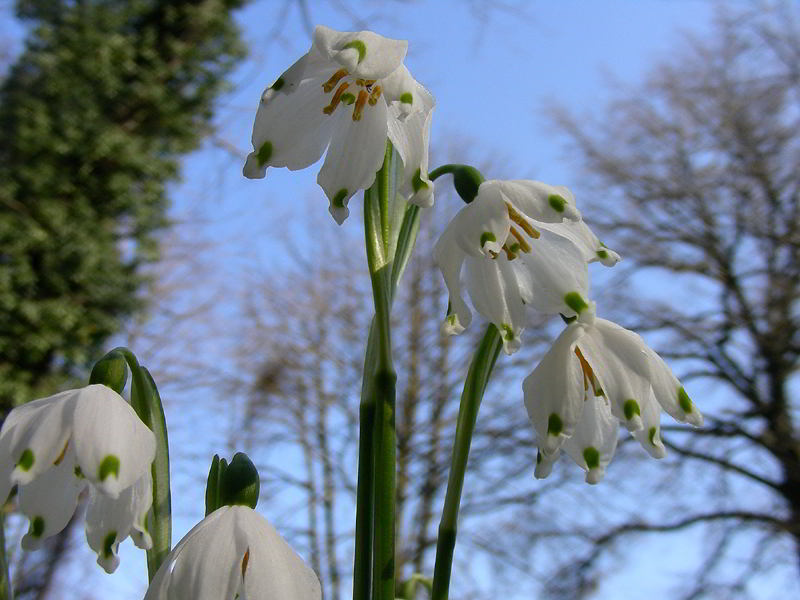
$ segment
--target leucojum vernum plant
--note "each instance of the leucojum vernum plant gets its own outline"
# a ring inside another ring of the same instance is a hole
[[[365,244],[375,310],[366,343],[360,408],[357,496],[352,584],[354,600],[412,598],[419,583],[434,600],[448,598],[459,506],[471,440],[481,400],[501,350],[510,355],[520,348],[528,310],[562,316],[566,327],[522,384],[523,399],[538,443],[535,477],[547,478],[562,450],[584,471],[587,483],[599,483],[614,454],[621,423],[653,458],[666,455],[659,433],[662,408],[674,419],[700,427],[703,418],[665,362],[635,333],[598,316],[589,292],[588,263],[596,261],[613,268],[620,255],[603,245],[585,223],[568,188],[529,180],[486,180],[476,168],[454,163],[428,169],[428,145],[434,98],[403,65],[408,43],[369,32],[340,32],[319,25],[310,50],[286,70],[261,96],[252,133],[253,148],[242,169],[247,178],[264,178],[269,167],[306,168],[326,156],[317,178],[329,201],[330,213],[339,225],[349,216],[349,200],[363,189]],[[322,598],[318,577],[255,509],[259,488],[258,472],[245,454],[236,453],[230,461],[213,456],[206,489],[206,517],[173,547],[167,430],[156,383],[130,350],[116,347],[95,365],[87,387],[67,391],[14,408],[0,431],[0,497],[13,499],[30,524],[21,546],[32,550],[67,526],[83,489],[90,490],[85,533],[100,566],[110,573],[118,567],[117,546],[127,537],[146,552],[149,584],[144,600],[313,600]],[[489,324],[471,359],[462,393],[432,575],[417,573],[410,582],[395,582],[395,386],[398,375],[394,368],[390,316],[393,298],[414,247],[422,210],[434,209],[434,181],[449,174],[464,205],[441,234],[433,253],[450,296],[442,331],[455,336],[470,326],[473,316],[465,298]],[[1,599],[13,597],[4,558]],[[129,401],[121,396],[130,373]]]

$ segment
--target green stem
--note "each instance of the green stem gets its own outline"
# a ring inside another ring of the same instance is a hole
[[[373,186],[365,192],[365,217],[366,249],[374,299],[376,340],[375,367],[371,376],[375,410],[373,447],[374,473],[374,509],[372,593],[373,600],[394,600],[395,495],[396,461],[395,417],[396,374],[393,364],[390,323],[392,267],[393,258],[390,254],[391,232],[389,223],[390,201],[394,200],[393,148],[388,142],[383,165]]]
[[[8,561],[7,561],[5,537],[4,531],[5,529],[5,512],[2,510],[4,505],[0,505],[0,600],[13,600],[13,592],[11,584]]]
[[[457,529],[457,519],[471,442],[481,401],[502,345],[501,335],[494,325],[489,326],[471,362],[462,393],[456,429],[451,465],[448,480],[444,505],[438,533],[431,600],[446,600],[448,596]]]
[[[151,510],[152,519],[148,521],[149,531],[153,544],[147,553],[148,578],[152,580],[171,548],[171,508],[168,437],[162,402],[155,383],[148,370],[140,365],[135,355],[125,347],[115,349],[124,355],[132,373],[131,396],[131,404],[139,417],[153,432],[156,439],[156,452],[152,467],[152,484],[153,502]]]

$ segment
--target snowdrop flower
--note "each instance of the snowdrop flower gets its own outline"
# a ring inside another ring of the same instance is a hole
[[[292,170],[304,168],[316,162],[328,148],[326,158],[317,179],[330,201],[330,213],[340,225],[348,215],[347,201],[359,190],[371,186],[384,158],[387,136],[396,149],[403,163],[403,175],[399,190],[405,192],[410,201],[424,207],[433,203],[433,184],[428,178],[428,144],[434,97],[413,78],[403,64],[408,42],[386,38],[370,31],[340,32],[318,25],[310,51],[296,62],[263,93],[254,124],[252,139],[254,150],[247,158],[243,171],[247,178],[264,178],[268,166],[287,167]]]
[[[321,587],[315,574],[267,521],[249,506],[238,505],[230,506],[225,505],[212,512],[189,532],[169,554],[151,582],[144,600],[251,600],[270,599],[293,600],[320,600]]]
[[[4,501],[14,485],[19,485],[19,508],[30,520],[29,530],[22,540],[23,549],[30,550],[40,547],[45,539],[61,531],[74,513],[79,495],[87,485],[91,487],[91,497],[86,520],[87,539],[91,548],[97,552],[99,564],[109,573],[118,567],[117,546],[129,534],[140,548],[149,548],[152,542],[145,529],[145,518],[152,502],[150,467],[155,455],[155,437],[121,396],[106,386],[95,384],[80,389],[70,390],[17,407],[9,413],[0,431],[0,497]]]
[[[462,295],[461,286],[462,269],[466,271],[466,287],[475,309],[496,326],[503,336],[504,349],[509,355],[520,347],[520,337],[524,328],[525,306],[529,305],[544,313],[578,316],[588,307],[588,275],[586,250],[577,244],[589,227],[575,225],[574,233],[567,225],[581,223],[580,213],[568,188],[527,180],[506,181],[488,180],[479,185],[476,197],[459,211],[438,240],[434,250],[434,258],[442,273],[449,292],[450,303],[443,329],[447,334],[458,334],[471,324],[471,313]]]
[[[660,418],[662,409],[675,419],[696,426],[702,426],[703,419],[678,380],[663,360],[635,333],[607,320],[590,318],[582,322],[575,321],[568,325],[536,368],[523,382],[525,404],[536,433],[539,446],[536,477],[547,477],[562,447],[587,474],[587,483],[598,483],[615,452],[620,422],[630,431],[648,453],[655,458],[663,458],[666,452],[660,437]],[[593,306],[588,313],[593,316]]]

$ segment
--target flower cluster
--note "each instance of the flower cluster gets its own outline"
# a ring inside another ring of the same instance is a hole
[[[29,531],[22,539],[23,548],[30,550],[40,547],[45,539],[61,531],[72,517],[80,494],[87,486],[91,488],[91,497],[86,518],[86,532],[89,545],[98,554],[98,562],[109,574],[118,567],[117,547],[129,534],[139,548],[149,548],[151,543],[144,520],[152,502],[150,466],[155,454],[155,436],[141,421],[128,403],[118,394],[104,385],[95,384],[84,388],[70,390],[17,407],[8,414],[0,432],[0,498],[5,500],[14,484],[18,486],[20,511],[30,519]]]

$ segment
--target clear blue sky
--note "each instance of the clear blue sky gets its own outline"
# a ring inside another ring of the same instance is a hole
[[[466,7],[486,2],[430,1],[424,2],[347,2],[348,12],[324,2],[309,1],[311,22],[345,30],[353,28],[353,16],[367,20],[371,28],[386,36],[410,40],[407,67],[438,99],[431,138],[435,148],[449,148],[452,140],[469,141],[469,155],[511,157],[512,164],[503,170],[521,178],[539,179],[574,189],[580,206],[581,186],[574,163],[565,157],[562,142],[548,125],[541,108],[552,100],[574,111],[590,113],[604,103],[611,73],[621,85],[636,83],[654,60],[667,55],[683,30],[706,32],[714,11],[714,3],[697,0],[538,0],[517,3],[520,8],[479,13]],[[183,182],[172,187],[174,219],[191,222],[198,240],[214,240],[216,248],[205,266],[212,275],[203,283],[233,302],[253,256],[265,257],[279,248],[272,242],[298,210],[327,212],[327,201],[315,182],[318,166],[294,173],[270,168],[266,180],[248,181],[241,177],[241,159],[250,149],[250,128],[261,91],[310,46],[310,39],[297,10],[292,8],[280,27],[281,42],[270,40],[282,0],[260,0],[238,15],[251,55],[233,77],[234,90],[223,102],[218,115],[218,139],[226,148],[210,145],[185,160]],[[181,505],[175,525],[175,542],[203,515],[201,484],[209,464],[193,460],[226,450],[227,429],[198,437],[186,412],[187,399],[196,397],[198,391],[174,390],[166,415],[177,431],[172,440],[174,476],[182,485],[173,492],[173,501]],[[596,597],[610,599],[641,596],[647,580],[648,598],[666,598],[671,577],[678,568],[697,559],[696,541],[666,537],[636,558],[629,558],[625,576],[608,576]],[[75,597],[116,598],[141,598],[144,565],[141,555],[128,541],[122,547],[122,567],[114,577],[105,576],[82,545],[81,561],[91,566],[63,572],[64,582],[77,585]],[[342,227],[359,229],[359,220],[351,217]],[[210,297],[207,289],[182,301]],[[214,350],[224,362],[225,347]],[[337,227],[330,218],[326,223],[332,229]]]

